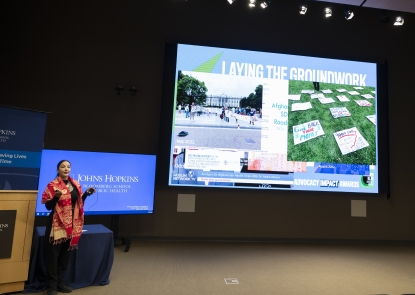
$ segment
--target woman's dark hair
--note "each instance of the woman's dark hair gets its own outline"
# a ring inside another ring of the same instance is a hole
[[[58,162],[57,166],[57,170],[59,170],[59,166],[64,162],[69,162],[67,163],[71,164],[70,161],[66,160],[62,160]],[[59,176],[59,173],[57,173],[57,176]]]

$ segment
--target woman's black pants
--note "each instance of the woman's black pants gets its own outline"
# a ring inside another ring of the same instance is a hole
[[[70,244],[70,240],[68,240],[59,244],[53,245],[53,242],[49,242],[49,238],[47,234],[45,237],[46,248],[45,246],[46,265],[46,269],[47,289],[52,289],[56,290],[58,284],[64,284],[64,280],[65,272],[68,266],[70,255],[72,251],[68,251]]]

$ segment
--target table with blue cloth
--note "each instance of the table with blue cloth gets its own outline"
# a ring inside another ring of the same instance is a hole
[[[102,225],[97,224],[93,225],[84,225],[82,233],[77,250],[73,250],[71,254],[67,270],[65,274],[65,284],[74,289],[81,288],[93,285],[106,285],[110,282],[109,278],[114,258],[114,247],[113,232]],[[46,289],[45,236],[46,227],[36,227],[34,232],[32,245],[28,279],[25,284],[25,289],[23,293],[32,293],[39,292]]]

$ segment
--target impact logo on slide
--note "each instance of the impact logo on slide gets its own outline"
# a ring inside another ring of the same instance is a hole
[[[314,179],[295,179],[294,181],[294,185],[297,186],[318,186],[328,188],[338,188],[342,187],[347,188],[359,188],[359,182],[357,181],[342,181],[338,180]]]
[[[320,187],[337,188],[339,187],[339,182],[341,181],[337,180],[320,180]]]

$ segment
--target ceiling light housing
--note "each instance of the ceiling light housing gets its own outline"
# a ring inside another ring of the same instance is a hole
[[[299,13],[304,15],[305,13],[306,15],[307,9],[307,5],[302,5],[301,4]]]
[[[383,23],[388,23],[390,19],[385,10],[382,10],[380,16],[380,22]]]
[[[395,26],[402,26],[404,24],[404,20],[401,16],[397,16],[399,17],[396,17],[396,19],[394,23]]]
[[[353,18],[354,14],[351,10],[345,10],[344,13],[346,20],[349,20]]]
[[[332,15],[332,9],[330,7],[326,7],[324,11],[325,11],[325,16],[327,17],[331,17]]]
[[[227,0],[229,4],[231,4],[236,0]]]
[[[270,5],[271,1],[270,1],[264,1],[259,5],[264,9],[266,8]]]
[[[250,0],[249,7],[255,7],[255,2],[257,1],[253,0]]]

